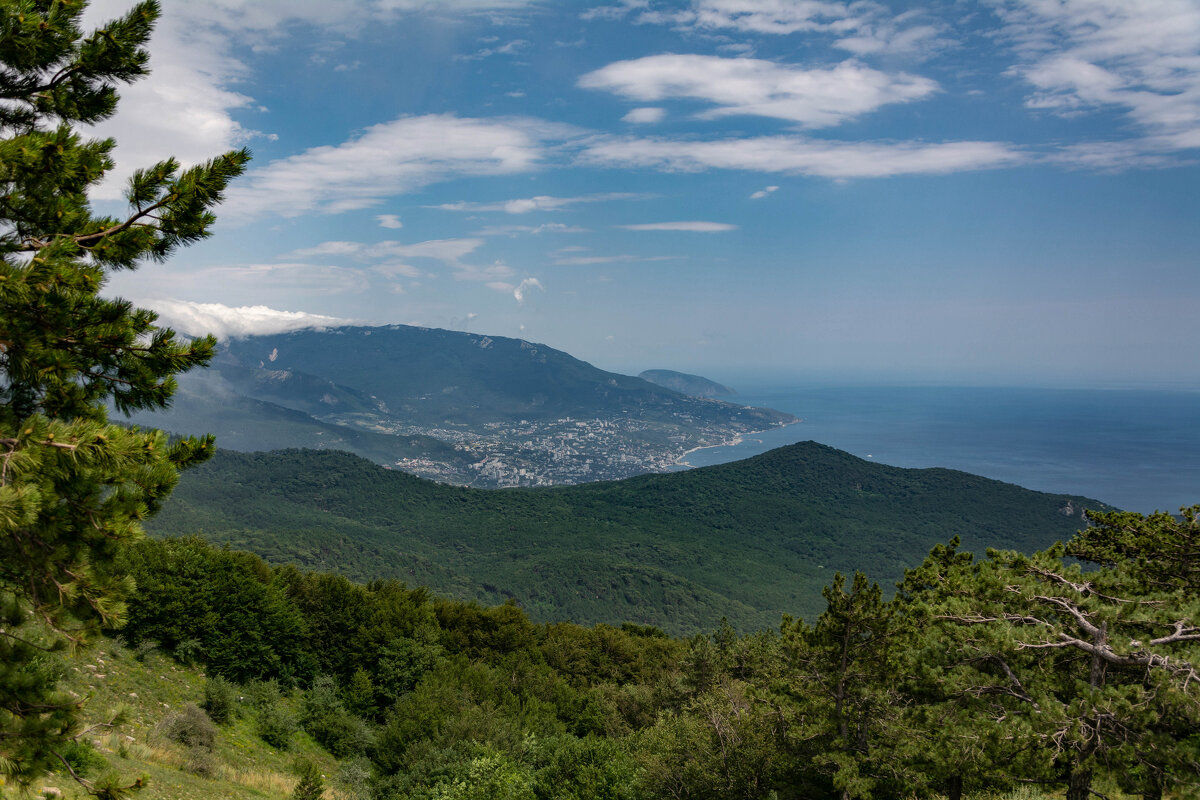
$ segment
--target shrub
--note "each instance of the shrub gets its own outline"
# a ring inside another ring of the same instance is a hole
[[[194,747],[189,750],[183,769],[193,774],[202,777],[213,777],[216,773],[216,760],[212,751],[198,747]]]
[[[371,796],[371,779],[372,775],[371,762],[363,757],[356,757],[342,762],[333,780],[334,785],[343,796],[352,800],[365,800]]]
[[[297,729],[296,720],[288,710],[278,705],[267,705],[259,708],[256,715],[256,721],[257,733],[262,740],[275,748],[283,750],[288,749],[291,738]]]
[[[227,724],[237,713],[237,692],[235,686],[229,681],[219,676],[208,678],[205,684],[204,693],[204,699],[202,706],[212,720],[218,724]]]
[[[139,642],[134,649],[134,659],[140,663],[144,662],[147,656],[159,649],[158,644],[152,640],[146,639]]]
[[[243,693],[245,700],[249,706],[259,712],[264,708],[277,705],[281,701],[283,696],[278,683],[274,678],[264,680],[252,680],[243,685]]]
[[[166,738],[190,748],[198,748],[211,751],[214,745],[217,731],[216,727],[205,711],[195,704],[189,702],[181,710],[167,716],[160,724],[160,731]]]
[[[90,743],[81,741],[69,740],[57,751],[62,757],[78,775],[85,777],[107,767],[107,761]]]
[[[341,758],[365,753],[373,742],[373,736],[370,728],[363,720],[348,712],[340,699],[335,681],[330,676],[319,676],[304,697],[302,727],[318,742],[336,757]]]

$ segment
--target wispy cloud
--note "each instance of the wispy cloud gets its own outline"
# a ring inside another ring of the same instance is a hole
[[[836,47],[858,54],[875,53],[923,55],[949,46],[954,43],[945,37],[944,25],[912,9],[894,15],[883,5],[872,2],[821,0],[692,0],[688,3],[636,1],[626,0],[618,5],[600,7],[583,15],[585,19],[621,19],[627,17],[640,24],[663,24],[696,31],[734,31],[747,34],[768,35],[810,34],[828,36]]]
[[[498,47],[483,48],[469,55],[454,55],[455,60],[465,61],[482,60],[490,57],[494,55],[516,55],[530,46],[529,40],[519,39],[510,41],[505,44]]]
[[[809,69],[757,59],[684,54],[651,56],[633,60],[616,62],[580,77],[580,87],[606,90],[639,102],[653,102],[673,98],[704,100],[717,106],[698,115],[704,119],[738,115],[755,115],[791,120],[813,128],[834,126],[889,104],[909,102],[926,98],[938,90],[938,84],[930,79],[905,73],[887,73],[850,61],[826,69]]]
[[[776,185],[771,185],[763,188],[763,189],[756,191],[750,195],[750,199],[762,199],[779,190],[780,187]]]
[[[774,136],[708,141],[675,140],[658,138],[607,138],[594,140],[580,155],[581,163],[598,166],[653,168],[678,171],[700,171],[708,169],[724,169],[817,176],[836,179],[869,178],[911,174],[940,174],[1014,166],[1026,162],[1028,156],[1012,145],[1000,142],[972,141],[935,143],[915,142],[855,142],[822,140],[796,136]]]
[[[1035,91],[1026,100],[1028,108],[1070,115],[1103,108],[1122,109],[1141,129],[1140,151],[1160,152],[1200,147],[1200,6],[1193,0],[1157,0],[1153,3],[1118,0],[998,0],[996,9],[1005,25],[1004,32],[1021,60],[1011,71],[1030,83]],[[1099,144],[1081,150],[1085,158],[1093,157]]]
[[[678,221],[676,222],[667,222],[621,225],[614,227],[632,231],[665,231],[688,232],[711,233],[724,232],[736,230],[738,226],[724,223],[701,221]]]
[[[377,215],[375,219],[381,227],[389,229],[399,229],[403,228],[403,223],[396,214],[384,214],[382,215]]]
[[[558,223],[547,223],[538,226],[510,225],[486,226],[477,231],[472,235],[481,236],[504,236],[515,237],[523,234],[538,235],[546,233],[576,234],[590,232],[589,228]]]
[[[369,127],[364,132],[339,145],[315,147],[254,170],[233,186],[223,210],[230,217],[250,218],[269,213],[290,217],[310,213],[336,213],[373,206],[390,197],[410,192],[437,181],[464,176],[488,176],[521,173],[536,168],[542,156],[541,142],[555,126],[531,120],[490,120],[463,118],[448,114],[401,118]]]
[[[653,262],[675,260],[680,260],[684,256],[640,256],[632,254],[621,254],[619,255],[597,256],[563,256],[554,259],[553,263],[558,266],[580,266],[617,263],[648,262]]]
[[[580,204],[624,200],[634,200],[651,199],[656,195],[635,193],[600,193],[571,197],[540,196],[513,199],[495,202],[474,202],[464,201],[442,204],[432,207],[441,210],[460,212],[502,212],[510,214],[523,214],[535,211],[554,211]]]
[[[173,299],[145,300],[144,305],[159,313],[159,326],[173,328],[188,335],[197,336],[212,334],[220,339],[278,333],[309,328],[320,328],[351,324],[352,321],[323,315],[273,309],[263,305],[232,307],[217,303],[202,303]]]

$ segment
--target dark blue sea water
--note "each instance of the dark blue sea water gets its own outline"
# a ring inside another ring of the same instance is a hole
[[[905,467],[949,467],[1043,491],[1080,494],[1132,511],[1177,510],[1180,506],[1200,503],[1200,392],[1173,391],[883,387],[744,389],[734,400],[743,404],[776,408],[803,418],[801,423],[750,437],[740,445],[703,449],[687,456],[688,465],[703,466],[745,458],[782,445],[810,439],[883,463]]]

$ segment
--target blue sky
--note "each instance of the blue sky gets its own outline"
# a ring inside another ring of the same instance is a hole
[[[153,76],[124,90],[121,113],[95,131],[118,139],[117,169],[94,195],[99,206],[115,204],[130,170],[171,154],[191,163],[243,144],[254,151],[253,166],[229,193],[214,238],[163,263],[113,277],[108,290],[152,307],[181,330],[229,335],[340,321],[421,324],[524,338],[549,344],[610,370],[674,368],[734,381],[743,376],[949,383],[1200,386],[1200,167],[1200,0],[1012,0],[914,3],[735,0],[556,2],[529,0],[213,0],[168,1],[151,47]],[[119,13],[128,4],[104,0],[89,10],[95,23]]]

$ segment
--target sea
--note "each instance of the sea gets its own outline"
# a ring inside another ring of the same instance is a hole
[[[744,437],[742,443],[693,451],[684,461],[693,468],[742,459],[788,444],[810,439],[883,464],[912,468],[948,467],[1046,492],[1083,495],[1126,510],[1148,513],[1158,510],[1176,512],[1182,507],[1200,503],[1200,391],[1175,391],[969,387],[778,386],[740,389],[737,397],[723,398],[745,405],[764,406],[791,413],[803,421],[785,427]]]

